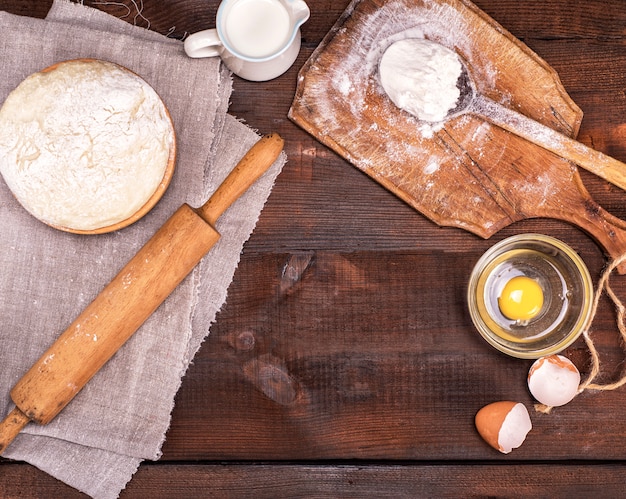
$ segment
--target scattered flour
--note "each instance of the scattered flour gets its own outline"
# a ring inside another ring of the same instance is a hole
[[[422,0],[408,6],[404,0],[391,0],[370,11],[360,12],[360,0],[353,0],[346,11],[344,24],[337,28],[334,39],[324,50],[327,54],[313,54],[308,72],[315,77],[307,79],[306,92],[302,104],[315,110],[315,129],[341,147],[341,154],[359,168],[366,171],[374,165],[382,177],[401,173],[406,163],[407,142],[397,140],[390,131],[404,129],[410,119],[415,131],[411,142],[423,148],[430,141],[437,140],[436,134],[442,130],[445,122],[431,123],[419,120],[405,112],[401,112],[387,95],[381,84],[379,67],[382,56],[390,45],[403,39],[427,39],[447,47],[453,47],[474,69],[479,68],[481,80],[489,89],[494,85],[498,72],[490,59],[484,59],[481,51],[474,53],[473,28],[459,6],[428,0]],[[304,76],[300,74],[299,85],[303,84]],[[355,147],[351,143],[354,139],[360,143]],[[349,117],[349,134],[347,128],[346,117]]]
[[[339,81],[339,89],[342,94],[343,95],[347,97],[348,97],[353,87],[352,83],[348,74],[343,74]]]
[[[443,2],[439,0],[386,0],[380,3],[352,0],[335,31],[310,59],[307,74],[300,75],[299,87],[303,89],[296,115],[324,142],[353,164],[405,199],[425,215],[440,223],[461,227],[486,237],[508,220],[507,212],[498,203],[505,203],[485,177],[476,178],[471,174],[472,162],[490,158],[486,166],[498,163],[497,153],[504,154],[508,148],[494,143],[494,125],[479,122],[474,115],[462,115],[446,122],[428,123],[400,110],[390,99],[382,84],[380,66],[382,57],[391,45],[405,39],[430,40],[457,53],[468,66],[477,94],[489,96],[506,105],[513,101],[505,76],[516,72],[516,61],[532,62],[526,49],[512,45],[467,2]],[[503,42],[507,50],[491,52],[483,47]],[[543,90],[532,81],[527,84],[533,92],[543,94]],[[467,134],[460,145],[456,140],[459,129]],[[557,91],[551,93],[549,101],[561,102]],[[457,185],[463,188],[463,198],[459,198]],[[475,212],[483,217],[477,226]],[[442,183],[444,175],[450,180]],[[534,64],[544,65],[537,59]]]
[[[430,175],[434,173],[439,169],[440,165],[437,159],[432,159],[424,168],[423,170],[424,174]]]
[[[154,90],[138,76],[112,63],[90,60],[65,61],[49,71],[36,73],[25,79],[8,97],[0,110],[0,172],[18,201],[34,216],[51,225],[78,230],[98,229],[123,221],[140,209],[156,191],[163,178],[174,143],[173,127],[164,105]]]
[[[408,38],[396,42],[389,46],[381,58],[379,70],[381,84],[394,104],[423,121],[432,122],[440,122],[445,119],[449,111],[456,106],[460,93],[457,83],[462,71],[461,63],[456,53],[441,45],[425,39],[415,38]]]

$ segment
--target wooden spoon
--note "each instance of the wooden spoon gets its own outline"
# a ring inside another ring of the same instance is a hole
[[[464,61],[453,51],[428,39],[412,38],[393,42],[386,50],[381,59],[397,44],[409,42],[417,51],[427,44],[437,46],[439,51],[447,52],[461,63],[461,73],[457,82],[460,92],[460,96],[455,107],[448,110],[444,121],[466,114],[472,114],[480,117],[565,159],[570,161],[621,188],[626,190],[626,164],[588,147],[581,143],[515,111],[508,108],[478,93]],[[390,98],[395,92],[381,77],[381,84]],[[410,112],[421,121],[429,121],[425,113]],[[429,91],[438,92],[439,88],[428,87],[429,81],[424,80]],[[406,110],[392,98],[393,103]]]

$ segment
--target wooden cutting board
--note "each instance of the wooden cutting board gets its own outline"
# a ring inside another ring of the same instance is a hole
[[[296,94],[289,113],[290,119],[426,216],[439,225],[460,227],[486,238],[513,222],[532,217],[550,217],[570,222],[591,234],[612,258],[626,252],[626,223],[603,210],[591,197],[582,183],[576,166],[475,116],[463,115],[438,126],[426,125],[395,106],[386,95],[378,79],[378,63],[385,48],[398,39],[413,37],[428,38],[458,52],[465,60],[479,92],[571,137],[576,137],[583,113],[568,96],[554,69],[468,0],[354,0],[300,71]]]

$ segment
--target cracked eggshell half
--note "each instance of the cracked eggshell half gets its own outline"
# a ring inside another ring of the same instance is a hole
[[[556,354],[540,358],[535,361],[529,370],[528,379],[528,386],[531,393],[538,402],[550,407],[555,407],[564,405],[571,401],[577,394],[581,379],[579,371],[573,363],[566,357]]]
[[[475,425],[479,434],[488,444],[497,450],[505,454],[509,453],[514,449],[519,447],[524,441],[527,435],[532,428],[532,423],[527,409],[524,404],[512,401],[499,401],[487,405],[478,411],[475,417]]]

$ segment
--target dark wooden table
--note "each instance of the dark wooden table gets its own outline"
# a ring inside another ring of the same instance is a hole
[[[285,138],[289,159],[245,248],[225,305],[181,386],[160,462],[143,463],[121,498],[220,497],[471,497],[480,496],[559,497],[623,497],[626,480],[626,388],[611,392],[587,392],[550,414],[535,413],[525,380],[530,361],[512,359],[487,346],[472,326],[464,298],[470,270],[480,255],[497,241],[513,234],[536,231],[560,238],[580,252],[596,282],[606,261],[595,242],[577,228],[558,221],[539,219],[515,223],[487,241],[458,229],[437,227],[288,120],[287,114],[295,89],[297,72],[348,4],[348,0],[309,0],[312,16],[303,28],[303,48],[295,66],[280,78],[263,84],[235,79],[230,112],[261,132],[277,131]],[[546,60],[558,72],[567,91],[585,113],[579,140],[626,162],[626,1],[618,0],[476,0],[476,4]],[[85,3],[149,28],[177,37],[213,26],[218,0],[123,0]],[[535,426],[522,447],[505,456],[488,447],[473,428],[474,413],[486,403],[504,399],[522,401],[529,409]],[[0,497],[40,498],[84,496],[29,465],[0,459]],[[599,381],[612,381],[622,375],[624,354],[610,303],[603,299],[593,329],[604,368]],[[612,214],[626,220],[625,193],[587,173],[580,173],[592,196]],[[38,0],[0,0],[0,7],[14,13],[44,17],[51,2]],[[586,375],[590,357],[581,339],[565,352]],[[626,297],[626,280],[613,277],[615,291]]]

